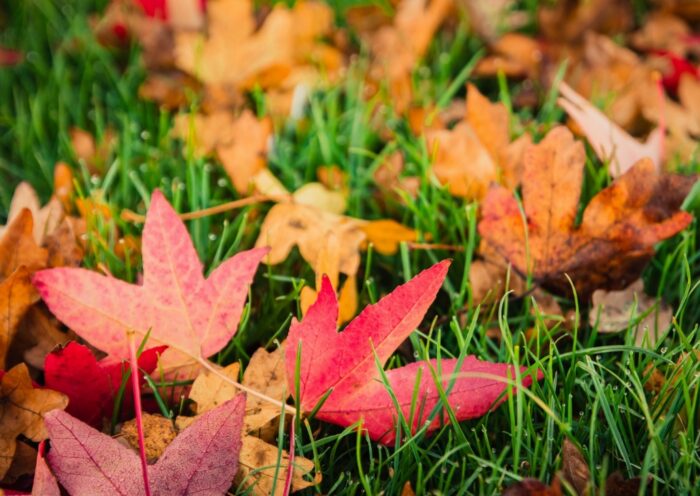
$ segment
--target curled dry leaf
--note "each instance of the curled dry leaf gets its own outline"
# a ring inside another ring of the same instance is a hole
[[[631,136],[565,83],[561,83],[560,91],[563,97],[558,100],[559,105],[575,120],[586,136],[593,149],[601,160],[609,163],[609,172],[612,177],[619,177],[630,169],[635,163],[645,158],[649,158],[655,166],[657,171],[661,171],[663,134],[662,130],[658,128],[651,132],[645,143],[641,143]]]
[[[75,127],[70,130],[71,145],[77,159],[85,164],[92,173],[99,173],[103,172],[107,161],[115,146],[117,141],[117,136],[115,132],[110,129],[105,130],[98,143],[92,134],[80,128]]]
[[[582,144],[574,141],[572,134],[566,128],[558,127],[549,132],[540,144],[529,147],[526,152],[523,185],[523,214],[514,196],[504,187],[492,187],[484,202],[479,231],[484,240],[522,274],[532,273],[535,280],[546,288],[556,292],[569,293],[571,289],[567,275],[572,280],[576,291],[586,300],[595,289],[624,287],[637,277],[653,254],[655,244],[676,234],[691,222],[693,216],[678,209],[695,181],[694,177],[657,174],[650,160],[641,160],[613,184],[596,195],[585,208],[580,226],[575,225],[582,182],[585,156]]]
[[[639,279],[620,291],[595,290],[592,295],[592,307],[589,313],[589,324],[602,333],[613,333],[627,330],[633,322],[636,345],[641,346],[646,341],[650,347],[654,347],[658,338],[663,334],[670,325],[674,314],[670,307],[645,293],[643,281]]]
[[[447,273],[449,262],[444,261],[424,271],[373,305],[367,307],[339,334],[337,327],[338,302],[329,280],[325,278],[317,299],[301,322],[293,321],[285,348],[285,358],[290,391],[294,391],[298,380],[300,397],[296,398],[304,412],[311,412],[321,399],[326,398],[316,415],[319,419],[342,426],[349,426],[359,422],[373,440],[389,445],[395,442],[397,415],[394,397],[405,419],[411,418],[410,430],[414,432],[428,421],[428,414],[440,401],[439,388],[445,388],[455,380],[447,398],[458,421],[478,417],[488,412],[508,388],[504,379],[515,372],[512,366],[481,361],[470,355],[461,362],[456,359],[421,361],[385,372],[394,396],[385,387],[374,360],[383,365],[420,322],[436,295]],[[426,432],[431,432],[450,420],[444,411],[430,422]],[[408,416],[416,394],[423,414]],[[532,377],[523,377],[523,386],[529,386]],[[297,379],[297,362],[301,367]]]
[[[185,226],[160,191],[154,191],[147,215],[142,242],[144,273],[143,285],[134,285],[84,269],[66,268],[50,269],[36,273],[32,281],[52,313],[87,341],[116,359],[128,359],[129,351],[126,330],[135,332],[137,341],[149,336],[148,346],[168,345],[169,349],[161,357],[162,370],[169,374],[181,373],[181,377],[192,377],[200,361],[222,349],[235,333],[251,281],[259,263],[268,249],[251,250],[239,253],[223,263],[205,279],[202,273],[202,266]]]
[[[11,465],[17,446],[17,436],[23,435],[35,442],[41,441],[47,437],[43,418],[46,413],[52,410],[65,408],[68,402],[67,397],[60,393],[47,389],[41,389],[35,388],[29,376],[28,369],[25,364],[20,364],[5,372],[0,371],[0,479],[3,478]]]

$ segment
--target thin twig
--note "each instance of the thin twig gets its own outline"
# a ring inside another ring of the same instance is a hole
[[[463,252],[465,247],[460,246],[445,244],[424,243],[412,242],[408,242],[407,245],[409,249],[422,250],[439,250],[454,251]]]
[[[250,205],[272,201],[284,201],[289,199],[283,196],[256,195],[245,198],[228,202],[215,206],[191,212],[179,214],[179,217],[183,220],[191,220],[213,215],[244,207]],[[128,209],[124,209],[121,213],[121,219],[128,222],[141,223],[145,222],[146,216],[138,214]]]

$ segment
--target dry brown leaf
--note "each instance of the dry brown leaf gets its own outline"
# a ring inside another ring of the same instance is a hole
[[[475,74],[482,76],[495,76],[500,72],[509,77],[529,77],[536,80],[540,75],[543,52],[539,42],[520,33],[506,33],[491,45],[491,54],[480,60],[475,69]]]
[[[415,496],[415,493],[411,485],[410,481],[407,481],[404,485],[401,492],[401,496]]]
[[[412,198],[416,198],[420,185],[420,179],[413,176],[406,177],[401,175],[404,169],[404,161],[403,156],[400,151],[396,151],[387,157],[387,159],[374,171],[373,178],[383,196],[388,196],[392,199],[403,203],[403,197],[402,193],[407,195]]]
[[[6,229],[0,241],[0,278],[7,277],[19,267],[24,266],[31,272],[44,268],[46,265],[48,254],[46,250],[38,246],[33,235],[33,222],[32,215],[29,209],[23,209]]]
[[[62,409],[66,407],[68,401],[66,395],[47,389],[34,389],[26,365],[19,364],[3,374],[0,384],[0,480],[4,477],[11,465],[17,449],[17,437],[21,434],[36,442],[44,440],[47,436],[43,422],[43,414],[54,409]]]
[[[173,424],[173,421],[160,415],[150,414],[145,412],[142,414],[143,420],[144,438],[144,442],[146,457],[149,463],[154,463],[163,453],[169,444],[174,440],[178,433]],[[139,444],[138,439],[138,431],[135,419],[123,423],[120,431],[120,435],[129,445],[138,449]]]
[[[109,157],[116,144],[117,136],[113,130],[107,128],[98,143],[93,135],[86,131],[76,127],[72,127],[69,131],[71,142],[76,158],[87,166],[91,173],[99,173],[103,172]]]
[[[332,12],[329,7],[319,2],[308,1],[297,2],[292,9],[279,4],[269,13],[260,27],[256,29],[252,0],[217,0],[209,3],[207,7],[207,33],[180,31],[175,32],[175,65],[210,86],[225,86],[241,89],[248,89],[258,86],[265,88],[282,88],[286,91],[294,91],[294,86],[303,81],[312,84],[322,78],[314,65],[322,65],[331,74],[341,65],[341,55],[319,39],[331,34]]]
[[[470,199],[481,199],[485,194],[490,183],[496,181],[498,177],[497,165],[470,125],[466,122],[462,122],[450,130],[427,131],[426,136],[428,143],[429,151],[434,154],[432,166],[432,171],[440,182],[447,185],[451,194]]]
[[[0,327],[0,369],[5,369],[5,364],[10,347],[17,332],[17,327],[28,310],[40,298],[31,282],[31,274],[23,265],[0,283],[0,319],[2,323]]]
[[[196,406],[191,407],[196,414],[204,413],[231,399],[238,393],[238,389],[230,383],[223,380],[220,376],[207,371],[202,371],[196,378],[191,387],[189,395],[189,399],[195,402]],[[239,379],[240,363],[233,363],[218,371],[237,383]]]
[[[568,276],[583,299],[587,299],[595,288],[622,288],[638,276],[654,252],[654,245],[684,229],[692,219],[691,215],[678,209],[695,181],[694,177],[656,174],[654,165],[648,160],[641,161],[609,187],[597,194],[584,211],[580,226],[575,226],[586,155],[581,142],[575,142],[570,131],[560,126],[550,131],[540,144],[529,147],[526,152],[523,185],[523,213],[511,192],[502,187],[493,187],[484,201],[479,231],[483,239],[505,258],[522,274],[532,273],[535,280],[548,289],[564,293],[571,292]]]
[[[284,450],[280,453],[278,447],[252,436],[244,436],[239,462],[240,468],[235,480],[243,488],[249,489],[250,493],[257,496],[280,495],[284,494],[285,481],[289,465],[289,454]],[[292,491],[298,491],[317,484],[321,481],[321,474],[317,473],[316,477],[312,479],[311,477],[315,467],[312,461],[299,456],[295,456],[292,480]]]
[[[41,306],[35,305],[30,308],[20,322],[15,336],[8,354],[9,367],[23,361],[32,368],[38,370],[43,370],[46,356],[57,347],[67,344],[70,340],[74,340],[76,336],[72,331],[64,332],[60,330],[60,324],[50,313]]]
[[[339,257],[339,272],[348,275],[356,274],[360,263],[359,250],[366,237],[361,228],[362,221],[329,213],[303,205],[282,203],[272,207],[262,224],[256,247],[269,246],[271,250],[266,258],[268,264],[275,265],[286,259],[294,246],[298,246],[302,256],[318,274],[316,266],[320,251],[325,244],[325,240],[330,232],[338,237],[340,250]]]
[[[365,246],[370,243],[377,252],[386,255],[392,255],[397,253],[400,243],[405,242],[416,242],[418,239],[418,233],[414,230],[407,227],[391,219],[383,219],[385,220],[368,221],[360,227],[366,237]]]
[[[658,338],[671,324],[673,313],[672,309],[662,302],[644,293],[643,280],[639,279],[620,291],[595,290],[592,296],[592,307],[589,313],[589,324],[602,333],[613,333],[623,331],[629,328],[631,322],[639,321],[635,324],[635,342],[639,347],[646,341],[650,347],[654,347]],[[639,316],[647,314],[643,319],[639,320]]]
[[[588,464],[579,449],[568,439],[564,439],[562,447],[562,470],[565,480],[572,486],[573,486],[579,495],[584,495],[588,493],[589,489],[589,485],[591,478]]]
[[[692,32],[686,22],[682,19],[669,13],[668,12],[653,12],[647,17],[639,30],[632,34],[630,39],[631,43],[637,50],[644,51],[662,50],[671,52],[683,58],[686,56],[689,47],[688,38]]]
[[[50,267],[77,267],[81,265],[85,253],[83,238],[86,232],[86,224],[83,219],[74,217],[65,217],[54,231],[46,240],[46,246],[48,253],[47,265]]]
[[[7,226],[0,226],[0,237],[5,232],[14,219],[20,216],[21,212],[25,209],[30,210],[33,220],[33,235],[37,245],[41,245],[44,241],[45,237],[51,234],[57,227],[64,215],[62,205],[60,201],[53,198],[43,207],[40,206],[40,201],[33,187],[28,182],[22,182],[16,187],[9,208]]]
[[[541,32],[550,40],[572,43],[580,41],[584,34],[591,31],[613,34],[625,32],[632,26],[633,20],[631,5],[623,0],[564,0],[551,5],[547,4],[540,7],[538,14],[538,22]]]
[[[497,0],[486,2],[475,0],[460,0],[466,9],[471,27],[478,36],[487,43],[494,42],[502,31],[514,31],[523,26],[527,21],[527,16],[522,12],[514,12],[514,0]]]
[[[411,79],[411,72],[425,53],[436,31],[455,6],[453,0],[405,0],[399,4],[392,24],[380,27],[377,31],[364,34],[373,57],[370,73],[375,81],[387,80],[391,99],[397,112],[402,113],[408,108],[412,98]]]

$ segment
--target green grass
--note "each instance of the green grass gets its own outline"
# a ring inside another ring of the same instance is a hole
[[[600,335],[586,325],[588,308],[580,308],[572,335],[559,324],[548,327],[529,297],[505,299],[488,308],[461,310],[471,299],[466,275],[477,240],[475,228],[476,207],[452,197],[427,176],[430,150],[409,132],[407,124],[395,115],[388,118],[395,136],[387,143],[372,126],[371,117],[383,103],[380,98],[362,100],[362,77],[350,77],[341,86],[313,94],[306,116],[299,123],[278,125],[270,167],[290,190],[314,179],[318,166],[335,164],[348,173],[350,190],[348,214],[368,219],[392,217],[443,243],[464,247],[463,252],[401,250],[396,256],[363,253],[360,305],[374,301],[437,260],[449,257],[455,259],[446,284],[411,342],[415,358],[474,356],[539,368],[545,377],[528,390],[520,389],[498,409],[479,420],[443,427],[437,434],[408,436],[394,448],[381,447],[351,429],[342,429],[312,420],[296,427],[296,452],[313,459],[323,474],[323,483],[307,494],[399,494],[407,480],[419,494],[493,494],[525,476],[550,481],[559,468],[561,443],[566,436],[580,445],[598,484],[614,471],[645,479],[644,494],[696,493],[700,474],[699,392],[700,308],[697,222],[680,235],[660,245],[644,276],[648,292],[662,296],[677,309],[675,326],[653,351],[634,347],[632,335]],[[135,96],[145,73],[138,62],[138,49],[119,55],[94,44],[86,16],[104,6],[104,1],[53,2],[49,0],[30,0],[6,3],[0,45],[24,50],[27,61],[14,68],[0,68],[0,218],[4,219],[14,187],[21,179],[31,182],[45,200],[50,194],[54,162],[65,159],[73,166],[83,196],[101,190],[114,215],[101,229],[107,242],[91,242],[85,264],[105,264],[116,276],[133,281],[139,269],[116,258],[108,224],[115,223],[123,233],[139,234],[140,226],[120,221],[119,212],[126,207],[144,213],[150,191],[160,187],[180,211],[192,211],[221,203],[237,197],[221,168],[211,161],[187,158],[183,144],[170,138],[171,116]],[[299,316],[297,300],[302,280],[313,281],[311,270],[296,252],[286,262],[258,273],[241,327],[229,347],[216,358],[222,363],[247,359],[256,348],[284,338],[291,316]],[[464,67],[481,51],[481,44],[462,27],[453,38],[443,34],[432,44],[428,61],[414,76],[422,101],[433,102],[454,91],[463,96]],[[187,223],[196,247],[208,271],[234,252],[252,247],[267,207],[256,206]],[[385,156],[399,148],[407,157],[407,173],[423,178],[419,196],[406,207],[379,201],[371,174]],[[120,138],[101,175],[91,176],[72,154],[68,132],[75,125],[101,136],[111,127]],[[514,134],[529,129],[538,140],[562,113],[546,104],[534,123],[525,111],[512,116]],[[582,199],[586,201],[609,182],[591,153]],[[672,380],[656,396],[643,389],[652,364]],[[514,83],[475,81],[492,99],[509,100]],[[486,331],[497,325],[504,336],[500,342],[487,337]],[[691,197],[687,207],[698,214],[698,197]],[[398,354],[388,366],[399,366],[408,358]],[[534,327],[536,331],[528,341],[525,331]],[[697,171],[697,163],[683,165]],[[361,76],[362,60],[355,69]]]

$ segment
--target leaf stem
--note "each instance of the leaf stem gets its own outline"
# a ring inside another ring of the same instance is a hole
[[[284,201],[285,197],[265,195],[255,195],[249,197],[224,203],[219,205],[191,212],[178,214],[181,220],[191,220],[213,215],[244,207],[245,206],[271,201]],[[124,209],[121,213],[121,219],[128,222],[141,223],[145,222],[146,217],[136,213],[128,209]]]
[[[207,370],[215,375],[222,380],[242,391],[263,401],[267,402],[285,410],[285,412],[293,415],[297,414],[295,408],[281,401],[272,398],[253,389],[247,387],[235,381],[221,372],[210,362],[207,359],[199,357],[198,363]]]
[[[137,356],[134,338],[134,330],[128,330],[127,335],[129,346],[131,373],[131,379],[133,392],[136,421],[138,435],[139,451],[146,496],[151,496],[148,472],[148,466],[146,456],[141,403]]]

